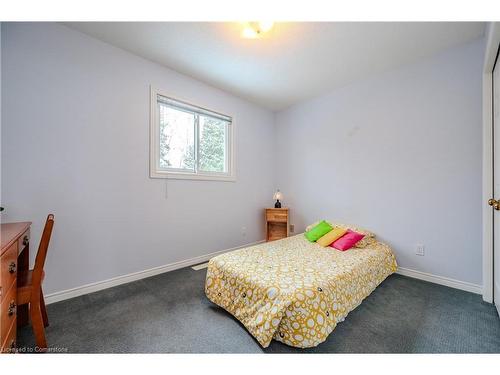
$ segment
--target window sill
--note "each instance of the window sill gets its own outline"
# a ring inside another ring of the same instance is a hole
[[[193,180],[218,181],[235,182],[237,178],[233,175],[221,175],[199,174],[174,172],[156,171],[151,171],[150,178],[159,179],[170,179]]]

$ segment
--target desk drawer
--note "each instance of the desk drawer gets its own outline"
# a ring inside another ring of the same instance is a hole
[[[15,353],[16,343],[17,328],[15,322],[13,322],[6,336],[7,337],[2,337],[3,342],[2,346],[0,350],[0,353]]]
[[[266,219],[267,221],[276,222],[287,222],[288,217],[288,213],[285,211],[275,211],[269,210],[271,211],[266,211]]]
[[[0,330],[1,332],[0,337],[4,340],[7,335],[10,328],[13,323],[14,325],[16,321],[17,311],[16,294],[17,288],[13,285],[12,285],[5,296],[1,304],[0,311],[1,316],[0,325]]]
[[[30,230],[28,229],[20,236],[18,240],[19,248],[19,254],[29,243],[31,238],[30,235]]]
[[[18,245],[16,241],[14,244],[10,246],[6,252],[1,256],[0,261],[1,292],[0,297],[0,302],[3,302],[5,295],[16,280],[17,272],[17,260],[18,254],[17,247]]]

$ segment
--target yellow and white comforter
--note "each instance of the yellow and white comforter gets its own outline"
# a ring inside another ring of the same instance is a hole
[[[385,278],[396,271],[397,266],[395,258],[388,245],[375,241],[363,249],[355,248],[342,252],[330,247],[324,248],[317,244],[308,242],[302,234],[280,240],[258,245],[226,253],[211,259],[208,266],[205,289],[207,297],[216,304],[222,307],[236,317],[258,341],[265,348],[274,339],[295,347],[305,348],[316,346],[325,340],[339,322],[344,320],[348,313],[358,306]]]

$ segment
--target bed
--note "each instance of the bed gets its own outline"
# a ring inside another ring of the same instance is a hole
[[[353,248],[344,252],[328,247],[324,248],[315,243],[310,243],[302,234],[280,240],[252,246],[220,255],[211,259],[208,265],[205,287],[205,293],[211,301],[226,310],[239,320],[263,347],[267,347],[273,339],[294,347],[304,348],[313,347],[323,342],[339,323],[369,295],[380,283],[397,269],[396,261],[393,253],[388,245],[374,240],[364,248]]]

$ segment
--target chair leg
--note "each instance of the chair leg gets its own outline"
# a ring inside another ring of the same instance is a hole
[[[43,321],[44,327],[48,327],[49,325],[45,302],[44,299],[43,292],[41,289],[40,294],[40,304]]]
[[[31,322],[35,337],[36,345],[40,351],[45,351],[47,348],[47,344],[45,334],[41,309],[40,303],[39,301],[35,303],[30,303],[30,314]]]

